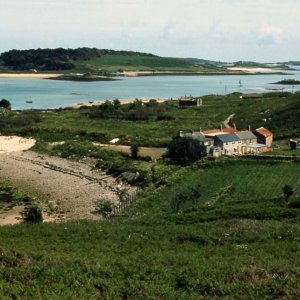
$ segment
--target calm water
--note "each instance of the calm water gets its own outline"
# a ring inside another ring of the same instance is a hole
[[[220,75],[198,76],[159,76],[124,78],[119,81],[97,82],[83,82],[61,81],[38,79],[16,78],[11,79],[7,78],[0,78],[0,99],[5,98],[11,102],[13,109],[39,108],[39,109],[63,107],[86,101],[122,98],[160,97],[175,98],[186,95],[200,96],[210,94],[224,94],[236,91],[243,92],[267,92],[266,88],[283,88],[287,91],[292,91],[292,87],[275,85],[269,84],[287,78],[291,78],[300,80],[300,67],[298,71],[291,71],[295,75]],[[294,87],[294,91],[300,90],[300,85]],[[242,83],[242,87],[239,86],[239,79]],[[32,101],[31,104],[25,102]]]

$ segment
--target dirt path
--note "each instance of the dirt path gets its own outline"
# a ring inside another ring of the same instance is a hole
[[[54,215],[62,217],[64,219],[100,219],[93,213],[94,207],[94,202],[98,199],[104,197],[116,202],[118,202],[117,191],[121,188],[127,188],[130,190],[135,188],[124,185],[121,187],[114,178],[108,176],[104,173],[93,170],[86,164],[78,163],[55,157],[43,156],[31,151],[21,152],[4,153],[0,155],[0,179],[4,179],[30,193],[33,192],[40,195],[44,199],[45,207],[52,211]]]
[[[228,116],[223,122],[223,123],[226,129],[227,128],[231,128],[231,126],[229,124],[230,120],[236,115],[234,114],[232,114]]]
[[[166,152],[167,150],[167,148],[150,147],[140,147],[139,150],[139,155],[143,157],[147,157],[148,156],[152,158],[153,160],[161,158]],[[122,145],[105,144],[97,143],[92,143],[96,146],[104,147],[111,150],[123,152],[129,154],[130,154],[131,150],[130,151],[131,147],[130,146]]]

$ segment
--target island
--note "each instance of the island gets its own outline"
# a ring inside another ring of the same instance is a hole
[[[283,79],[283,80],[273,83],[274,84],[290,85],[299,85],[300,83],[300,81],[299,80],[291,79]]]

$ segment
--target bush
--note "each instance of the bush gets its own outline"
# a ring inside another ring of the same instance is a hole
[[[23,220],[27,223],[40,223],[43,221],[42,212],[41,208],[36,204],[34,204],[26,208],[25,212],[22,215]]]
[[[110,200],[104,198],[100,198],[102,199],[97,200],[95,204],[96,208],[95,209],[96,213],[97,213],[101,214],[104,218],[108,218],[112,215],[113,211],[114,205]]]
[[[4,99],[3,98],[0,102],[0,107],[7,109],[11,110],[9,109],[11,109],[11,104],[8,100]]]

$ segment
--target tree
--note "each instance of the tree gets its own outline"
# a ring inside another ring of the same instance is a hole
[[[291,197],[289,196],[292,196],[294,192],[292,187],[289,185],[285,185],[282,189],[283,192],[285,197],[286,201]]]
[[[176,136],[169,145],[168,147],[167,156],[175,161],[179,163],[189,163],[194,162],[207,155],[206,147],[201,145],[197,140],[190,137],[184,137]]]
[[[3,98],[0,102],[0,107],[10,110],[11,110],[11,104],[8,100],[4,99]]]
[[[132,143],[131,146],[130,151],[131,149],[131,157],[132,159],[136,159],[138,158],[139,150],[140,150],[138,144],[136,143]]]
[[[121,103],[119,99],[114,99],[113,101],[113,105],[115,109],[119,109],[121,107]]]

